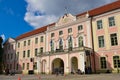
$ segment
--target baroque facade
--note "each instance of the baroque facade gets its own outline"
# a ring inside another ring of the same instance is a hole
[[[120,22],[119,24],[120,18],[120,1],[116,1],[116,2],[111,3],[95,9],[76,15],[75,16],[68,13],[64,14],[62,17],[61,16],[57,22],[50,24],[35,30],[26,33],[19,36],[15,39],[12,39],[14,44],[14,48],[10,48],[14,51],[12,52],[6,50],[12,42],[9,39],[5,42],[4,47],[5,52],[3,57],[6,57],[4,61],[5,65],[5,67],[7,67],[12,71],[21,72],[25,74],[30,73],[44,73],[48,74],[55,73],[55,69],[60,69],[63,73],[67,74],[73,72],[71,73],[75,73],[79,70],[82,72],[86,73],[97,72],[105,72],[109,70],[113,72],[118,72],[120,67]],[[15,54],[14,58],[9,58],[11,59],[15,59],[10,63],[6,61],[11,53]],[[11,69],[11,65],[14,64],[14,67],[12,68]]]

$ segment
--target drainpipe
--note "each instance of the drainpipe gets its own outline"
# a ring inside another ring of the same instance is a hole
[[[94,44],[93,31],[93,27],[92,23],[93,17],[91,15],[90,19],[91,31],[92,42],[93,54],[94,67],[94,71],[96,74],[96,64],[95,57]]]
[[[16,72],[16,68],[15,70],[16,66],[16,62],[15,64],[16,61],[18,64],[17,54],[17,42],[19,41],[15,40],[15,49],[14,62],[14,75]],[[16,60],[17,58],[17,62]]]

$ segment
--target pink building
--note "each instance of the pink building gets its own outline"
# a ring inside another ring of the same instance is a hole
[[[4,62],[3,60],[4,65],[4,69],[9,69],[10,72],[18,72],[19,69],[18,68],[19,63],[17,62],[16,51],[16,40],[12,38],[9,38],[4,44],[4,53],[3,58]]]
[[[99,72],[104,72],[108,71],[117,72],[120,67],[120,41],[120,22],[119,24],[120,18],[120,1],[117,1],[110,4],[91,10],[82,13],[74,16],[74,15],[67,13],[60,17],[59,20],[54,23],[45,26],[35,30],[26,33],[19,36],[15,39],[15,43],[16,47],[14,51],[15,51],[18,58],[17,57],[16,65],[18,62],[18,72],[21,72],[25,74],[32,73],[38,73],[36,74],[43,73],[49,74],[57,72],[55,71],[59,69],[59,72],[67,74],[70,73],[75,73],[79,71],[79,70],[84,73]],[[8,55],[8,51],[4,53]],[[6,47],[9,44],[5,44]],[[7,64],[7,62],[4,63]],[[7,42],[10,43],[12,42]]]

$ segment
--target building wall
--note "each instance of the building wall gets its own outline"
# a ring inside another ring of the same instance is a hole
[[[100,15],[93,17],[92,23],[93,27],[93,34],[94,44],[94,48],[96,55],[96,59],[95,57],[96,61],[96,67],[97,71],[110,69],[111,70],[113,71],[117,69],[115,67],[114,69],[113,60],[113,56],[117,55],[120,56],[120,51],[119,53],[120,49],[120,33],[119,28],[120,30],[120,24],[119,22],[120,18],[119,20],[120,16],[120,9],[116,9],[118,10],[114,10]],[[111,47],[111,43],[110,34],[114,34],[112,33],[117,33],[117,37],[118,45],[112,46]],[[100,65],[101,67],[100,61],[100,57],[103,57],[101,56],[106,57],[107,64],[107,68],[105,69],[101,69]],[[99,48],[98,36],[104,36],[104,42],[105,46],[101,48]],[[109,27],[109,23],[108,18],[111,17],[114,16],[115,22],[115,26]],[[97,22],[98,20],[102,20],[103,29],[99,29],[98,31],[97,26]]]
[[[72,38],[73,43],[71,44],[73,44],[73,48],[77,48],[78,46],[78,39],[81,35],[83,38],[83,43],[85,47],[93,48],[92,47],[91,32],[91,30],[90,19],[85,17],[85,16],[81,18],[74,21],[70,20],[70,23],[69,20],[63,23],[62,21],[66,18],[65,17],[68,18],[67,17],[71,17],[71,14],[67,14],[69,15],[66,17],[66,15],[65,15],[59,19],[55,26],[52,26],[48,27],[48,29],[46,33],[46,37],[47,43],[46,41],[47,45],[46,48],[46,52],[50,52],[51,51],[51,47],[50,45],[51,39],[54,43],[54,51],[56,51],[56,49],[59,49],[59,42],[61,37],[63,44],[63,48],[64,50],[68,49],[68,41],[70,35]],[[54,52],[55,54],[48,56],[50,55],[43,57],[45,56],[41,57],[41,59],[46,61],[46,65],[45,69],[47,73],[51,73],[52,71],[52,63],[54,59],[61,58],[59,59],[63,60],[64,64],[64,72],[66,73],[70,73],[71,71],[71,58],[73,57],[77,57],[78,61],[78,67],[83,73],[85,70],[85,53],[84,51],[82,52],[71,52],[73,53],[69,55],[69,53],[67,52],[62,52],[63,54],[58,53]],[[83,29],[79,31],[78,30],[78,26],[81,25],[83,26]],[[72,32],[70,33],[68,33],[68,29],[71,28],[72,28]],[[59,35],[59,31],[63,31],[63,34],[61,35]],[[54,37],[51,37],[51,33],[54,33]],[[68,19],[75,19],[74,16],[71,18]],[[70,58],[68,60],[68,54]],[[59,24],[59,25],[57,24],[58,22]]]
[[[59,18],[59,20],[55,23],[39,29],[40,33],[38,33],[36,29],[32,35],[31,34],[31,33],[24,34],[18,37],[17,42],[13,39],[9,39],[5,42],[4,53],[4,58],[5,68],[9,68],[12,72],[13,71],[21,72],[28,75],[29,71],[34,70],[35,73],[52,73],[53,71],[53,63],[55,63],[55,68],[57,67],[61,67],[60,65],[60,61],[62,61],[64,66],[64,73],[69,73],[72,71],[73,67],[73,63],[75,63],[74,69],[80,69],[83,73],[87,67],[92,67],[92,70],[96,70],[98,72],[104,72],[108,70],[110,70],[114,72],[117,72],[120,67],[120,30],[120,10],[118,4],[120,3],[118,0],[117,2],[92,10],[89,11],[76,16],[74,16],[70,14],[66,14]],[[71,35],[72,42],[72,46],[73,50],[71,52],[68,48],[68,41],[70,38]],[[115,25],[110,27],[109,24],[109,20],[107,20],[111,17],[114,17]],[[83,46],[79,48],[78,39],[81,35],[83,38]],[[98,36],[104,36],[102,40],[101,41],[104,41],[104,46],[102,47],[99,46],[100,42],[100,39],[98,42]],[[97,29],[97,21],[100,21],[98,20],[102,20],[102,29]],[[113,35],[114,37],[112,38],[113,42],[116,41],[119,43],[113,43],[118,45],[111,45],[111,34],[113,34],[114,33],[118,34],[116,35],[118,36]],[[63,51],[56,51],[60,49],[59,46],[60,39],[62,39],[63,47]],[[54,50],[52,53],[51,48],[51,39],[54,44]],[[78,27],[79,25],[83,25],[83,29],[82,29],[78,31]],[[115,56],[119,57],[118,60],[113,60],[114,55]],[[72,28],[72,32],[68,33],[68,29]],[[63,35],[59,35],[59,31],[63,31]],[[43,37],[43,42],[40,42],[40,39],[42,35]],[[40,48],[42,47],[44,51],[40,53]],[[51,37],[51,33],[54,33],[54,37]],[[88,56],[87,51],[87,50],[91,52]],[[30,51],[30,55],[28,57],[28,51]],[[113,8],[111,9],[107,8],[106,6]],[[38,39],[38,42],[36,43],[35,39]],[[30,45],[27,44],[30,39]],[[113,5],[117,4],[117,7],[113,6]],[[36,48],[37,49],[36,56],[35,54]],[[118,64],[116,68],[115,63]],[[26,43],[26,45],[23,44]],[[38,34],[35,33],[37,32]],[[28,37],[23,37],[26,36]],[[35,67],[36,69],[33,68]]]
[[[19,59],[18,59],[20,64],[19,69],[20,70],[23,70],[23,73],[28,73],[29,70],[33,70],[33,66],[34,62],[37,62],[37,56],[39,56],[40,54],[40,48],[43,47],[43,52],[45,52],[45,34],[44,33],[40,33],[40,34],[35,35],[22,39],[17,41],[17,48],[16,53],[20,52],[19,53]],[[43,42],[40,42],[40,39],[42,35],[44,37]],[[36,45],[35,41],[35,38],[38,38],[38,42]],[[26,51],[30,50],[30,55],[28,58],[27,54],[28,56],[28,52]],[[36,57],[35,54],[35,49],[37,49],[37,55]],[[25,57],[23,57],[23,51],[27,52],[25,53]],[[23,62],[25,64],[25,68],[23,69],[22,69],[23,67]],[[29,67],[27,70],[27,63],[29,63]],[[30,45],[28,45],[28,40],[30,40]],[[26,41],[26,46],[24,46],[24,41]],[[20,47],[18,49],[18,43],[20,43]],[[31,57],[33,60],[34,61],[31,61]],[[35,74],[37,71],[38,70],[35,70]]]
[[[78,37],[82,36],[83,38],[84,47],[85,46],[92,48],[92,44],[90,43],[92,43],[91,36],[91,30],[90,19],[88,18],[87,20],[84,16],[82,20],[82,18],[68,24],[66,24],[62,23],[62,27],[61,25],[52,27],[53,28],[49,28],[47,35],[48,33],[48,44],[47,48],[48,46],[48,51],[50,51],[51,50],[50,45],[50,41],[53,40],[54,44],[54,49],[58,48],[59,50],[59,45],[60,37],[62,39],[63,43],[63,47],[64,49],[68,49],[68,42],[69,36],[71,36],[73,41],[73,47],[78,47]],[[79,25],[83,25],[83,29],[79,31],[78,32],[78,27]],[[68,33],[68,29],[71,28],[72,28],[72,32],[70,33]],[[63,31],[63,34],[61,35],[59,35],[59,31]],[[51,33],[54,33],[55,35],[55,36],[51,38]],[[61,23],[60,21],[59,23]]]
[[[58,53],[54,52],[53,56],[50,52],[51,50],[50,42],[51,40],[52,39],[54,43],[54,50],[55,52],[57,48],[58,50],[59,48],[59,39],[61,38],[63,41],[63,49],[67,50],[68,48],[68,42],[69,36],[71,36],[73,41],[73,48],[77,48],[78,46],[78,37],[82,36],[83,38],[83,43],[85,47],[87,47],[92,48],[91,31],[90,19],[85,16],[76,20],[76,18],[70,14],[69,15],[68,13],[67,18],[65,14],[64,16],[69,20],[63,23],[62,21],[63,21],[62,17],[57,23],[56,21],[56,25],[52,26],[49,26],[46,32],[38,34],[28,37],[18,40],[17,41],[16,54],[20,53],[19,54],[19,59],[18,57],[19,67],[19,71],[21,71],[21,69],[24,74],[27,74],[29,70],[33,70],[33,66],[34,62],[37,62],[37,69],[33,71],[35,71],[35,73],[42,73],[40,72],[51,73],[52,71],[52,66],[53,60],[60,58],[64,63],[64,72],[66,73],[70,73],[71,71],[71,59],[72,57],[76,57],[78,61],[78,67],[83,73],[85,70],[85,63],[86,59],[85,57],[85,53],[84,49],[82,52],[73,52],[70,54],[67,52]],[[40,47],[43,47],[44,49],[42,56],[36,57],[35,54],[35,49],[38,48],[38,54],[40,50]],[[42,44],[40,41],[40,36],[44,36],[44,41]],[[78,27],[79,25],[83,25],[83,29],[79,31],[78,32]],[[27,51],[30,50],[30,57],[27,57]],[[35,44],[35,38],[37,38],[38,36],[38,42],[39,43]],[[59,36],[59,31],[63,30],[63,34]],[[72,28],[72,32],[70,33],[68,33],[68,29],[71,28]],[[52,38],[51,38],[51,33],[53,33],[56,35]],[[23,52],[26,51],[25,56],[24,58],[23,56]],[[34,61],[31,62],[31,58],[34,58]],[[28,45],[28,40],[30,40],[30,45]],[[26,46],[24,46],[24,41],[26,41]],[[29,62],[29,67],[27,70],[27,65]],[[18,47],[18,45],[20,42],[20,47]],[[24,70],[23,67],[23,63],[24,65]],[[58,55],[59,53],[61,55]],[[59,22],[59,26],[58,24]]]
[[[9,69],[10,72],[16,72],[17,70],[16,64],[17,66],[16,55],[15,51],[16,49],[16,43],[14,39],[10,38],[9,38],[5,44],[4,47],[4,53],[3,57],[4,69]]]

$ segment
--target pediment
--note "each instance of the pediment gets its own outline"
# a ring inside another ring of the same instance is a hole
[[[56,26],[59,26],[64,25],[70,23],[74,21],[76,21],[76,16],[74,16],[70,14],[65,14],[65,15],[59,18],[58,22],[56,22]]]
[[[8,43],[15,42],[15,39],[11,38],[7,38],[9,39],[4,43]]]

